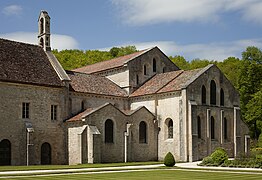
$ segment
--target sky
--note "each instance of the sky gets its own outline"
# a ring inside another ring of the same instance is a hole
[[[58,50],[69,49],[76,49],[87,50],[91,49],[108,50],[113,47],[118,47],[130,45],[134,45],[140,50],[157,46],[168,56],[173,56],[177,55],[184,56],[187,60],[198,59],[204,59],[221,61],[231,56],[237,57],[241,58],[241,53],[249,46],[255,46],[262,49],[262,0],[22,0],[0,0],[0,37],[4,38],[28,43],[37,44],[37,38],[38,26],[37,22],[39,14],[41,10],[46,10],[51,18],[51,47]]]

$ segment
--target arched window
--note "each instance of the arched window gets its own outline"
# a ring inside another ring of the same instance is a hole
[[[202,104],[206,104],[206,89],[204,85],[202,85],[202,93],[201,97],[202,101],[201,99],[202,103]]]
[[[200,140],[201,136],[201,120],[199,116],[197,116],[197,129],[198,137]]]
[[[84,111],[85,109],[85,101],[84,99],[81,103],[81,111]]]
[[[105,126],[105,143],[113,143],[113,131],[114,125],[112,120],[108,119],[107,121],[106,119]]]
[[[144,75],[147,75],[147,67],[148,66],[144,65]]]
[[[143,121],[141,121],[139,125],[139,143],[147,143],[147,124]]]
[[[41,165],[50,165],[51,163],[51,145],[48,143],[46,142],[42,144],[41,149]]]
[[[5,139],[1,141],[0,144],[0,166],[12,165],[11,164],[11,144],[9,140]]]
[[[72,100],[73,99],[69,98],[68,106],[69,114],[72,115]]]
[[[223,106],[224,106],[224,92],[222,88],[221,87],[220,94],[220,105]]]
[[[211,80],[210,87],[210,104],[212,105],[216,105],[216,84],[214,80]]]
[[[228,139],[228,132],[227,134],[228,128],[227,120],[225,117],[224,119],[224,139]]]
[[[211,116],[211,129],[210,127],[211,131],[211,139],[215,139],[215,121],[213,116]]]
[[[44,19],[42,17],[40,20],[40,34],[42,34],[44,30]]]
[[[156,72],[156,60],[157,59],[153,58],[153,72]]]
[[[173,138],[173,120],[171,119],[169,119],[168,124],[168,138]]]

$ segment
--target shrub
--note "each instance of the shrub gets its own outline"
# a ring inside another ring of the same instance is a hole
[[[213,164],[214,162],[212,158],[213,157],[207,156],[209,157],[205,157],[200,164],[202,165]]]
[[[173,167],[174,166],[176,162],[175,163],[175,159],[171,152],[168,152],[165,157],[164,160],[164,162],[165,166],[169,167]]]
[[[223,148],[217,148],[211,155],[212,158],[214,162],[215,163],[219,165],[222,165],[220,164],[224,163],[225,160],[228,160],[228,156],[226,152]]]

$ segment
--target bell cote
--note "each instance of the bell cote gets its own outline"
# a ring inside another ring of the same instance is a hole
[[[47,12],[42,10],[40,13],[38,20],[38,30],[39,28],[38,37],[38,44],[43,47],[44,50],[47,51],[51,51],[50,40],[50,18]]]

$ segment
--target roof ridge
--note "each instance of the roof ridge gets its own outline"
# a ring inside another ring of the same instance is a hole
[[[33,44],[19,41],[11,40],[12,39],[1,38],[0,36],[0,40],[8,41],[14,43],[22,44],[32,46],[40,47],[41,49],[41,46],[37,44]]]
[[[178,77],[184,72],[186,71],[183,70],[178,70],[178,71],[182,71],[181,72],[169,81],[163,85],[160,89],[159,89],[154,93],[157,93],[162,89],[165,87],[172,81]],[[176,72],[176,71],[172,71],[172,72]],[[169,73],[171,73],[170,71]]]

